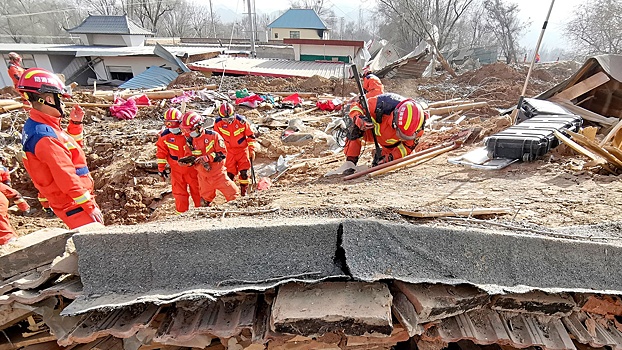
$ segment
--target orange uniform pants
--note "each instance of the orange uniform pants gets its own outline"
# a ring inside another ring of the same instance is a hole
[[[361,151],[362,147],[362,139],[364,139],[367,147],[375,147],[371,131],[365,131],[363,138],[354,140],[346,140],[346,144],[344,148],[344,154],[348,157],[356,157],[360,156]],[[388,159],[390,154],[392,159],[397,159],[402,158],[411,153],[412,153],[412,150],[401,143],[396,146],[391,148],[381,145],[381,155],[385,158],[383,159]]]
[[[65,209],[52,208],[57,217],[61,219],[70,229],[74,229],[88,224],[96,222],[90,215],[86,213],[82,207],[78,205]]]
[[[4,194],[0,193],[0,245],[6,244],[10,239],[16,237],[15,231],[13,229],[10,224],[8,214],[9,201]]]
[[[233,148],[227,149],[227,153],[225,162],[226,166],[227,172],[236,175],[243,170],[249,170],[251,167],[248,148]]]
[[[171,166],[171,179],[172,193],[175,200],[176,212],[181,213],[186,212],[189,208],[189,198],[192,197],[195,209],[201,206],[201,195],[199,187],[199,183],[197,170],[192,167],[185,167]]]
[[[216,196],[216,190],[220,191],[225,197],[226,201],[230,201],[236,199],[238,195],[237,187],[233,181],[229,179],[226,173],[224,164],[221,161],[216,163],[210,163],[211,167],[209,171],[201,166],[197,166],[201,197],[207,201],[212,202]]]

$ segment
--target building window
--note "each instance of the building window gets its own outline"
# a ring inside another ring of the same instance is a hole
[[[274,33],[274,38],[277,39],[278,39],[279,36],[278,33]]]
[[[133,78],[132,67],[130,66],[106,66],[107,69],[110,77],[110,79],[115,79],[125,81],[129,80],[129,79]]]
[[[300,31],[292,31],[288,32],[290,33],[290,38],[295,39],[300,39]]]

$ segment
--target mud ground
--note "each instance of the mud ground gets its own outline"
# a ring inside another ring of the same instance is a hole
[[[517,103],[528,67],[496,63],[454,78],[445,75],[418,79],[388,79],[384,81],[386,90],[429,102],[458,98],[489,102],[489,107],[465,112],[466,119],[462,124],[438,131],[428,131],[417,148],[424,149],[461,135],[468,142],[461,148],[424,164],[370,179],[362,178],[345,182],[341,177],[324,177],[325,173],[339,166],[341,161],[287,171],[274,182],[269,190],[257,192],[226,205],[218,198],[216,207],[195,209],[176,217],[169,184],[160,181],[154,168],[144,167],[155,159],[155,140],[161,125],[161,116],[171,103],[156,101],[155,108],[140,108],[137,118],[127,121],[119,121],[110,117],[105,109],[88,109],[85,123],[86,151],[90,168],[96,184],[96,200],[102,208],[107,224],[135,224],[152,221],[181,221],[208,216],[217,220],[223,216],[234,216],[259,210],[274,210],[264,216],[291,219],[301,216],[347,217],[404,220],[396,211],[400,209],[416,210],[421,209],[434,210],[482,207],[512,207],[516,213],[498,219],[525,227],[554,227],[600,223],[622,219],[622,183],[618,176],[604,175],[579,169],[584,159],[562,149],[532,163],[517,163],[498,171],[474,170],[447,163],[448,157],[455,157],[482,144],[481,139],[507,127],[505,120],[498,117],[500,111]],[[207,77],[194,72],[172,83],[170,87],[200,86],[213,83],[221,84],[222,91],[244,88],[258,92],[314,92],[343,97],[356,90],[352,81],[314,77],[307,79],[245,77]],[[283,126],[265,128],[259,139],[263,146],[256,162],[258,166],[276,161],[278,157],[302,153],[296,160],[322,157],[330,154],[325,142],[317,139],[301,144],[283,144],[281,137]],[[14,187],[26,196],[32,207],[39,209],[37,193],[24,170],[17,161],[19,134],[26,115],[23,111],[3,115],[1,128],[3,153],[11,158],[11,164],[19,168],[12,175]],[[537,95],[567,78],[576,70],[577,64],[571,61],[542,65],[534,72],[526,96]],[[11,214],[10,219],[19,234],[26,234],[45,227],[65,227],[60,220],[47,218],[39,211],[29,218]],[[308,127],[322,131],[331,120],[327,112],[316,111],[302,117]],[[256,110],[238,106],[238,111],[260,125],[273,111],[261,108]],[[190,102],[188,107],[201,111],[209,105],[204,102]],[[100,102],[87,95],[76,94],[77,101]],[[370,157],[367,152],[359,164],[369,163]],[[10,90],[2,90],[2,97],[14,96]]]

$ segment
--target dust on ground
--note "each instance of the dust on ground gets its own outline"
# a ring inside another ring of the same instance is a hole
[[[281,137],[288,118],[295,110],[283,114],[283,120],[266,127],[266,117],[281,111],[237,107],[237,111],[259,126],[261,131],[259,142],[262,146],[255,163],[257,167],[275,162],[279,157],[297,155],[295,162],[311,158],[310,164],[282,173],[269,190],[257,192],[230,203],[224,203],[221,197],[217,198],[215,208],[193,210],[176,218],[170,184],[160,181],[154,166],[156,136],[161,127],[162,113],[171,106],[170,101],[156,101],[156,107],[140,108],[136,119],[121,121],[111,118],[106,108],[88,109],[85,124],[85,150],[96,187],[96,199],[102,208],[107,224],[131,224],[159,220],[184,220],[219,213],[271,208],[281,208],[276,212],[264,215],[293,218],[303,215],[334,217],[371,217],[402,221],[396,209],[434,209],[485,207],[512,207],[518,212],[512,219],[518,223],[557,226],[598,223],[607,220],[622,220],[622,184],[617,177],[576,170],[581,158],[552,153],[533,163],[518,163],[499,171],[489,172],[464,168],[447,163],[447,158],[457,156],[481,144],[482,139],[508,126],[506,119],[498,116],[499,110],[516,104],[528,68],[497,63],[463,74],[455,79],[442,75],[431,78],[383,80],[386,90],[429,102],[458,98],[489,102],[489,107],[465,112],[465,121],[448,128],[426,132],[417,148],[421,150],[458,137],[467,142],[463,148],[419,166],[402,170],[375,178],[362,178],[345,182],[339,177],[324,177],[325,173],[341,165],[341,157],[328,164],[315,165],[312,161],[331,154],[327,140],[318,136],[328,123],[339,115],[327,116],[327,112],[316,111],[299,116],[313,138],[297,144],[284,143]],[[203,86],[209,84],[220,84],[223,92],[245,88],[254,92],[315,92],[332,96],[345,96],[357,90],[351,80],[321,78],[209,77],[197,72],[181,74],[171,87]],[[13,174],[13,183],[34,208],[38,208],[37,193],[24,170],[17,161],[19,134],[27,113],[20,111],[2,119],[2,132],[9,136],[3,140],[4,152],[18,168]],[[553,86],[573,74],[567,63],[537,68],[527,95],[532,96]],[[60,220],[47,218],[39,211],[31,217],[11,215],[11,221],[20,235],[45,227],[64,227]],[[188,109],[203,110],[209,105],[203,102],[189,102]],[[76,100],[83,102],[95,102],[89,94],[76,94]],[[360,166],[371,162],[369,151],[359,161]]]

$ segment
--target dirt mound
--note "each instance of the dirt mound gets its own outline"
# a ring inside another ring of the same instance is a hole
[[[514,68],[502,62],[497,62],[492,64],[486,65],[477,70],[466,72],[454,80],[459,83],[466,83],[472,85],[476,85],[484,83],[491,80],[491,79],[499,81],[519,81],[526,77]]]
[[[331,80],[317,75],[315,75],[305,80],[299,84],[299,88],[304,91],[324,91],[329,85],[332,91],[332,84]]]
[[[7,86],[1,89],[0,90],[0,98],[3,99],[9,99],[20,96],[17,90],[15,90],[13,86]]]
[[[167,89],[181,88],[186,87],[201,86],[209,84],[209,78],[202,73],[198,71],[193,71],[189,72],[183,73],[176,78],[168,85]]]

